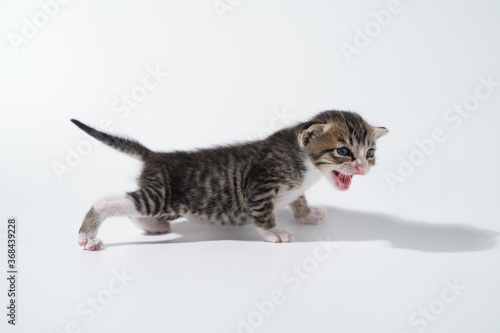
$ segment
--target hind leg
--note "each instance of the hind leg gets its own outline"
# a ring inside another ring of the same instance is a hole
[[[160,218],[152,217],[132,217],[131,219],[137,227],[143,230],[148,234],[161,234],[168,233],[171,231],[170,227],[170,223],[168,219],[164,217],[158,217]]]
[[[103,244],[101,240],[97,238],[98,229],[104,220],[110,217],[119,216],[140,217],[141,213],[137,210],[134,200],[129,195],[126,194],[122,195],[117,195],[102,197],[96,201],[86,215],[79,231],[79,235],[78,239],[79,245],[84,246],[84,250],[98,250]]]

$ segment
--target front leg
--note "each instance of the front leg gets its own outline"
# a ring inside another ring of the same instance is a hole
[[[257,230],[265,241],[276,243],[285,242],[289,242],[293,239],[293,234],[285,230],[276,228],[274,212],[274,200],[277,190],[273,189],[266,191],[258,190],[251,194],[247,202],[248,208],[256,226]]]
[[[294,218],[298,221],[305,224],[318,224],[324,221],[326,217],[326,210],[321,207],[309,207],[307,201],[304,195],[301,195],[290,205],[294,214]]]

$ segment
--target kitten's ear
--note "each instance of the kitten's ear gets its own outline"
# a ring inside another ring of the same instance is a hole
[[[299,145],[302,148],[306,147],[309,143],[310,143],[311,139],[318,137],[322,135],[328,130],[330,126],[329,124],[315,123],[309,123],[305,125],[304,125],[298,137]]]
[[[377,139],[387,134],[388,134],[388,130],[384,127],[373,127],[373,138],[376,139]]]

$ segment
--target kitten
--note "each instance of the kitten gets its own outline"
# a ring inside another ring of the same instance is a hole
[[[177,151],[166,153],[153,152],[136,141],[102,133],[76,120],[71,121],[88,134],[106,144],[143,162],[142,172],[138,181],[139,189],[125,194],[105,197],[97,200],[86,215],[79,231],[79,244],[87,250],[98,250],[103,242],[96,237],[100,226],[106,218],[114,216],[127,216],[147,233],[166,233],[170,231],[170,221],[184,216],[193,221],[221,225],[241,225],[253,222],[262,238],[270,242],[290,242],[293,234],[285,230],[276,228],[274,211],[287,205],[291,206],[295,219],[303,223],[317,224],[326,218],[326,212],[323,208],[309,207],[304,194],[305,190],[315,183],[323,175],[338,190],[347,190],[350,186],[353,175],[366,175],[375,161],[375,140],[389,132],[383,127],[369,126],[358,114],[341,111],[324,111],[307,122],[281,130],[262,140],[236,145],[196,150],[191,152]]]

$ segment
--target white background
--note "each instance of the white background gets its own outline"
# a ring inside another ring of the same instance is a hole
[[[0,5],[0,114],[1,198],[2,271],[6,271],[5,223],[10,216],[18,217],[18,326],[7,325],[4,305],[1,315],[2,332],[62,332],[74,322],[80,332],[236,332],[241,319],[256,324],[240,332],[499,332],[500,282],[497,211],[500,194],[498,139],[500,92],[498,85],[456,129],[443,118],[447,110],[473,96],[482,76],[500,82],[499,5],[494,1],[450,1],[402,0],[386,26],[372,34],[369,44],[347,60],[341,49],[342,42],[353,45],[358,30],[375,22],[371,13],[387,9],[389,1],[222,1],[232,8],[219,16],[212,1],[72,1],[64,5],[31,37],[16,48],[11,41],[13,34],[21,35],[24,24],[43,10],[37,1],[3,1]],[[292,221],[289,209],[278,214],[278,225],[295,233],[295,242],[288,244],[263,243],[253,227],[219,228],[179,221],[170,235],[145,236],[126,219],[109,219],[100,230],[106,248],[98,252],[85,252],[77,245],[77,231],[86,212],[98,196],[133,189],[139,163],[107,147],[97,146],[59,178],[53,168],[58,163],[67,166],[68,151],[90,139],[68,120],[73,117],[96,127],[104,119],[113,124],[113,132],[127,134],[155,150],[189,149],[256,138],[327,109],[344,109],[358,112],[374,125],[387,127],[391,133],[379,141],[378,164],[367,177],[355,177],[349,191],[340,193],[323,180],[308,191],[309,203],[326,206],[330,217],[320,226],[302,226]],[[386,178],[388,173],[397,174],[402,158],[419,157],[415,141],[428,139],[436,128],[441,128],[446,136],[409,176],[391,188]],[[126,115],[115,110],[122,96],[138,88],[151,67],[170,74]],[[113,270],[135,277],[122,290],[106,300],[108,284],[114,282]],[[270,316],[260,315],[254,302],[267,304],[274,289],[283,293],[284,303],[275,305]],[[108,302],[94,317],[77,313],[93,296]],[[321,250],[319,238],[337,247],[322,263],[313,256]],[[447,303],[439,298],[450,295],[445,280],[467,287]],[[308,277],[290,281],[292,267],[306,265]],[[0,278],[1,304],[8,304],[6,279]],[[418,311],[431,306],[432,320],[423,320]]]

